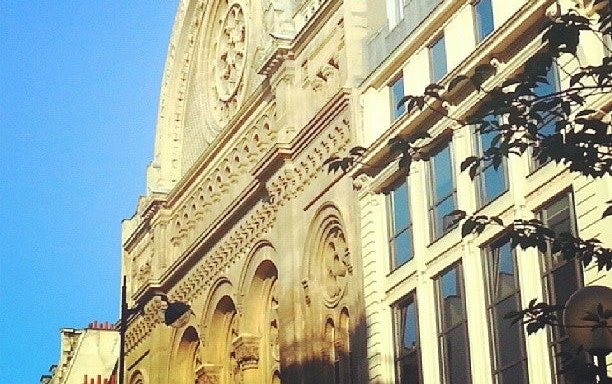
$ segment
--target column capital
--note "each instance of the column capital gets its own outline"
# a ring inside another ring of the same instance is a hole
[[[260,356],[260,336],[244,333],[238,336],[233,342],[233,346],[236,354],[236,359],[242,370],[246,370],[256,368],[258,367]]]

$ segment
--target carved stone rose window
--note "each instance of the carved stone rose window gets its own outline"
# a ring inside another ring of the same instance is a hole
[[[323,274],[322,278],[326,302],[330,305],[335,305],[343,295],[347,282],[348,276],[352,271],[349,252],[343,232],[339,228],[335,228],[327,234],[324,245],[323,254]]]
[[[212,77],[209,84],[211,108],[217,122],[221,125],[225,124],[237,110],[243,86],[242,80],[245,67],[246,55],[247,32],[245,15],[242,6],[238,3],[231,0],[221,0],[218,7],[214,21],[213,46],[209,52],[212,65]]]

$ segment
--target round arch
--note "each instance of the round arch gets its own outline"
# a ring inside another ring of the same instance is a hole
[[[338,208],[332,202],[326,202],[317,212],[310,226],[305,248],[306,260],[304,274],[309,286],[312,286],[312,295],[320,296],[327,308],[335,308],[344,297],[349,283],[349,277],[353,271],[351,256],[348,245],[344,222]]]
[[[229,279],[222,277],[212,287],[210,293],[204,304],[205,311],[201,324],[203,324],[203,340],[202,355],[204,359],[199,375],[219,383],[232,383],[240,373],[236,353],[233,345],[239,334],[239,315],[235,299],[235,290]]]
[[[178,330],[176,334],[174,346],[169,363],[168,372],[171,372],[173,382],[179,384],[190,384],[195,382],[197,369],[201,366],[200,349],[200,340],[198,332],[193,326],[189,326],[182,330]]]

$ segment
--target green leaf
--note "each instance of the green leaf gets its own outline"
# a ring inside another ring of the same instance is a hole
[[[473,164],[479,161],[480,159],[479,157],[475,156],[470,156],[463,160],[460,166],[460,169],[462,173],[464,171]]]
[[[497,216],[493,216],[489,219],[497,224],[501,226],[503,226],[504,225],[502,219]]]
[[[603,213],[602,218],[605,218],[612,215],[612,205],[609,205],[605,210]],[[608,204],[612,203],[612,201],[609,201]]]
[[[473,220],[469,219],[463,223],[461,230],[461,237],[465,237],[472,233],[476,227],[477,223]]]

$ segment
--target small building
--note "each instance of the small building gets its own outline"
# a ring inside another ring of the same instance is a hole
[[[100,323],[96,322],[90,323],[85,329],[61,328],[61,348],[59,362],[51,366],[48,374],[42,375],[40,379],[40,384],[115,384],[114,372],[119,354],[120,339],[118,330],[108,322]]]

